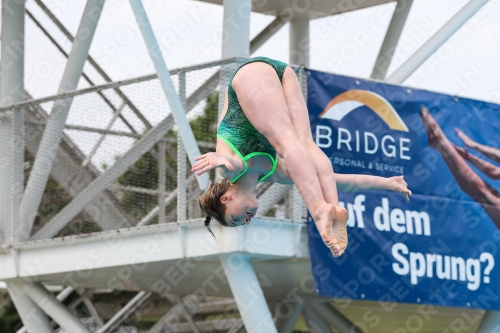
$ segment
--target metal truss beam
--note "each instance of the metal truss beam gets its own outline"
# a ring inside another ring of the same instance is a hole
[[[81,126],[73,125],[65,125],[65,129],[84,131],[103,134],[106,135],[112,135],[128,137],[134,138],[138,139],[143,137],[144,135],[136,133],[108,130],[110,129],[102,129],[98,128]],[[197,141],[198,146],[208,148],[215,148],[216,144],[209,142],[201,141]],[[24,122],[26,123],[43,126],[47,125],[45,121],[28,120]],[[173,138],[164,138],[163,141],[170,143],[177,143],[177,140]]]
[[[141,226],[146,225],[150,222],[157,216],[159,212],[160,206],[156,206],[143,218],[137,224],[137,226]],[[177,189],[173,189],[169,194],[165,196],[164,203],[165,206],[168,206],[177,196]],[[186,181],[186,186],[187,186],[196,180],[194,175],[190,175]]]
[[[181,306],[181,312],[185,319],[187,320],[190,327],[190,331],[191,331],[195,333],[200,333],[197,323],[195,323],[185,304],[181,298],[177,295],[172,295],[173,299],[175,303]]]
[[[230,328],[227,332],[228,333],[246,333],[246,330],[244,326],[243,320],[239,320],[239,321],[235,323],[235,325]]]
[[[155,143],[162,139],[173,126],[172,117],[168,116],[139,140],[112,166],[97,178],[84,189],[67,205],[43,227],[33,236],[33,239],[38,239],[49,238],[55,235],[60,230],[100,194],[106,189],[111,186],[113,182],[140,158],[143,154],[151,149]]]
[[[22,198],[24,183],[24,108],[19,108],[0,115],[0,189],[0,243],[12,244],[24,238],[24,222],[19,213]],[[0,61],[1,68],[0,85],[0,107],[19,102],[24,99],[24,39],[25,1],[2,0],[2,19]]]
[[[66,119],[71,105],[72,100],[71,98],[58,101],[54,104],[51,114],[46,126],[23,197],[20,210],[21,221],[23,221],[23,240],[28,240],[43,194],[56,154],[63,132]],[[76,41],[73,45],[58,91],[59,95],[75,89],[82,73],[84,64],[87,57],[91,42],[93,38],[102,9],[105,0],[88,0],[76,35]]]
[[[60,52],[62,54],[68,59],[68,54],[63,48],[52,36],[38,20],[34,16],[31,12],[27,10],[26,12],[28,16]],[[117,109],[109,99],[101,92],[96,92],[103,100],[114,112],[124,123],[132,132],[137,133],[133,127],[125,118],[120,112],[116,112],[119,110],[121,111],[122,106]],[[95,86],[94,82],[90,78],[90,77],[84,73],[86,72],[82,72],[82,76],[91,86]],[[54,15],[50,17],[57,20]],[[73,38],[69,39],[73,42]]]
[[[480,325],[476,333],[489,333],[500,332],[500,311],[493,311],[491,310],[486,312]]]
[[[250,45],[250,55],[256,51],[287,23],[291,21],[292,15],[279,15],[270,23],[258,34],[251,40]]]
[[[332,333],[331,329],[328,323],[324,319],[317,315],[313,309],[313,307],[310,303],[306,302],[302,311],[303,316],[305,321],[311,332],[324,333]]]
[[[54,23],[60,30],[73,44],[74,38],[71,34],[42,1],[43,0],[34,0],[39,6]],[[116,92],[135,114],[144,124],[149,130],[152,126],[133,103],[129,99],[118,87],[113,89]],[[103,78],[107,82],[112,82],[111,78],[107,74],[97,63],[89,54],[87,60]],[[134,133],[135,131],[132,127],[124,117],[120,116],[122,120]],[[93,85],[90,81],[91,85]]]
[[[102,129],[91,127],[82,126],[74,125],[66,125],[65,124],[64,129],[76,130],[81,131],[97,133],[105,135],[111,135],[128,137],[133,138],[141,138],[143,135],[136,133],[131,132],[115,131],[107,129]],[[27,121],[27,124],[28,123],[41,126],[45,126],[47,122],[35,121]]]
[[[29,296],[34,303],[45,312],[61,327],[68,332],[81,333],[90,333],[92,332],[63,305],[57,301],[57,299],[40,284],[26,282],[19,279],[15,283],[25,294]]]
[[[83,302],[89,313],[91,315],[95,322],[98,327],[102,327],[104,324],[102,319],[97,310],[89,298],[91,296],[84,296],[83,301]],[[77,292],[78,292],[79,295],[89,294],[82,288],[78,288]],[[56,297],[60,302],[59,297]],[[75,289],[71,287],[70,287],[66,287],[69,288]]]
[[[221,228],[216,231],[220,246],[213,246],[213,241],[207,233],[201,219],[180,222],[101,232],[94,235],[70,236],[49,240],[37,241],[21,244],[16,244],[15,251],[0,248],[0,281],[19,277],[28,278],[39,278],[43,277],[44,281],[51,281],[56,276],[67,276],[72,285],[93,285],[98,275],[93,274],[92,283],[79,272],[87,272],[87,266],[82,268],[81,262],[88,262],[88,255],[98,250],[102,260],[93,261],[93,272],[112,267],[116,269],[125,266],[218,255],[233,252],[247,252],[253,256],[265,258],[273,257],[286,259],[293,258],[308,258],[307,246],[302,239],[307,234],[303,223],[295,223],[255,217],[250,225],[243,228]],[[271,230],[280,235],[274,237],[272,242],[262,242],[262,234],[268,234]],[[136,256],[147,251],[147,256]],[[207,241],[210,246],[203,246]]]
[[[394,84],[401,84],[416,70],[452,36],[464,24],[489,1],[487,0],[471,0],[457,13],[442,27],[426,42],[388,78],[387,77],[386,82]]]
[[[175,122],[179,129],[180,136],[185,149],[191,163],[194,164],[196,159],[200,154],[199,148],[189,123],[185,115],[185,111],[182,105],[179,95],[177,94],[167,67],[146,13],[141,0],[129,0],[143,38],[156,71],[163,90],[171,109],[171,114]],[[206,189],[210,181],[208,173],[197,177],[197,179],[200,189]]]
[[[187,220],[187,186],[186,175],[187,169],[186,156],[186,152],[180,135],[178,135],[177,140],[177,210],[177,220],[182,221]],[[183,72],[179,74],[178,81],[179,91],[179,95],[183,109],[187,109],[186,86],[186,74],[187,73]],[[161,207],[163,200],[159,200],[159,206]],[[165,208],[163,205],[163,209]]]
[[[274,315],[274,319],[278,332],[283,333],[291,333],[302,311],[305,302],[289,302],[291,301],[285,301],[278,303],[278,309]]]
[[[240,253],[231,254],[220,256],[220,260],[243,321],[245,325],[246,330],[250,332],[259,331],[263,331],[271,333],[278,332],[272,318],[272,316],[254,270],[251,264],[249,255]]]
[[[362,330],[360,329],[348,319],[341,313],[328,303],[322,302],[314,302],[313,305],[315,312],[322,318],[328,322],[332,325],[341,333],[362,333]]]
[[[196,323],[199,327],[201,332],[226,331],[241,323],[241,319],[235,318],[230,319],[220,319],[201,321],[197,321]],[[174,332],[178,333],[189,332],[194,332],[189,324],[190,323],[175,323],[177,324],[172,324],[167,327],[164,332]]]
[[[390,23],[375,63],[371,76],[372,79],[384,80],[387,74],[388,69],[390,65],[397,46],[406,21],[412,5],[413,0],[398,0],[397,4]]]
[[[53,330],[45,313],[23,292],[22,287],[18,286],[14,280],[7,283],[9,294],[16,307],[18,314],[19,314],[24,325],[25,326],[16,332],[42,333],[53,333]]]
[[[13,103],[0,107],[0,112],[4,112],[16,108],[28,106],[35,104],[39,104],[52,101],[56,101],[90,93],[92,93],[108,89],[112,89],[123,86],[146,81],[157,79],[157,74],[149,74],[146,75],[129,79],[115,81],[77,90],[74,90],[54,95],[36,99],[32,99],[27,101]],[[186,72],[204,69],[209,67],[220,66],[234,62],[242,58],[230,58],[217,61],[212,61],[195,65],[170,70],[170,75],[175,75],[182,71],[186,71]]]
[[[124,306],[96,332],[99,333],[103,333],[110,332],[117,328],[123,320],[124,320],[138,309],[152,294],[152,292],[141,291],[131,300]]]
[[[64,133],[60,146],[59,145],[51,172],[51,177],[56,180],[60,187],[66,191],[68,195],[74,197],[96,178],[99,173],[91,164],[86,167],[81,166],[84,156]],[[104,230],[128,227],[133,225],[129,217],[117,203],[118,201],[115,195],[109,191],[105,191],[97,197],[83,211],[92,219]],[[31,155],[36,156],[39,143],[42,138],[43,132],[40,126],[32,124],[32,120],[27,120],[26,125],[25,148]],[[32,119],[44,118],[47,116],[38,106],[33,106],[26,114],[27,118]]]
[[[234,299],[228,298],[229,299],[211,301],[203,302],[198,302],[194,304],[189,304],[188,309],[189,313],[198,315],[203,314],[211,314],[223,312],[227,312],[234,311],[238,309]]]
[[[64,301],[75,289],[74,287],[69,286],[67,287],[66,287],[56,296],[56,300],[60,302]],[[27,331],[26,325],[17,330],[16,333],[26,333]],[[49,324],[51,329],[50,332],[54,331],[52,329],[53,325],[54,327],[54,322],[51,321]]]
[[[147,333],[157,333],[164,332],[166,327],[169,327],[172,321],[179,319],[182,314],[185,305],[183,304],[186,302],[191,302],[197,299],[192,295],[187,295],[182,300],[182,304],[177,303],[154,325],[150,329]],[[191,329],[191,327],[188,328]]]
[[[92,296],[94,292],[94,289],[86,289],[86,290],[82,288],[79,292],[78,291],[79,296],[78,298],[74,300],[67,306],[68,310],[73,311],[86,299]]]

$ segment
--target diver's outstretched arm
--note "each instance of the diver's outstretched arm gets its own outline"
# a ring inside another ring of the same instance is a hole
[[[412,193],[408,188],[403,176],[397,176],[388,178],[370,175],[348,174],[341,174],[335,173],[334,175],[338,190],[344,192],[354,192],[364,190],[387,190],[401,193],[407,202],[408,200]],[[274,174],[265,180],[265,182],[274,182],[282,184],[293,184],[293,180],[291,178],[286,167],[286,165],[282,159],[278,157],[278,165]]]
[[[338,191],[349,192],[354,192],[364,190],[387,190],[401,193],[407,202],[408,200],[412,193],[408,188],[403,176],[397,176],[388,178],[369,175],[347,174],[340,174],[336,173],[335,177],[337,184]]]

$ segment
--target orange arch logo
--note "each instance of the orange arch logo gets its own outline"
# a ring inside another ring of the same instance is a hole
[[[365,90],[353,89],[340,94],[331,100],[320,114],[319,117],[339,121],[352,111],[364,105],[371,109],[375,113],[392,129],[395,130],[407,132],[409,131],[407,127],[396,111],[388,101],[383,97],[373,92]]]

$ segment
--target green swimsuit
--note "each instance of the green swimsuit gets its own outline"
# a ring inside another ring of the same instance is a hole
[[[229,182],[235,183],[248,169],[247,161],[254,156],[261,155],[268,156],[271,160],[273,164],[271,171],[258,180],[260,182],[274,173],[277,165],[276,150],[262,134],[255,129],[245,115],[240,105],[236,94],[232,87],[232,80],[237,71],[242,67],[253,62],[265,62],[274,68],[281,82],[287,64],[282,62],[264,57],[256,57],[250,59],[237,68],[235,73],[229,82],[228,87],[228,110],[218,128],[217,137],[224,141],[244,162],[245,168],[240,174]]]

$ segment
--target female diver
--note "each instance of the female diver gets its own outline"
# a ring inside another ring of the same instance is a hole
[[[348,213],[338,204],[337,186],[351,191],[365,189],[383,189],[401,192],[407,200],[411,194],[402,176],[386,178],[363,175],[335,175],[330,160],[313,141],[308,112],[298,79],[293,69],[282,62],[263,57],[257,57],[249,60],[239,67],[229,82],[226,92],[224,107],[220,117],[218,126],[216,152],[211,152],[197,157],[191,171],[200,175],[216,167],[224,179],[220,183],[213,183],[199,200],[200,207],[207,214],[205,224],[209,230],[210,219],[214,218],[224,226],[235,227],[250,223],[258,208],[256,193],[257,183],[264,181],[285,184],[295,184],[313,218],[324,243],[332,252],[333,256],[338,257],[344,252],[348,242],[346,224]]]

